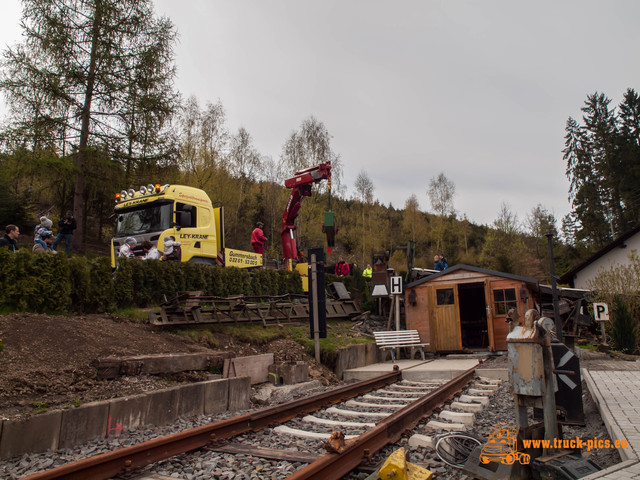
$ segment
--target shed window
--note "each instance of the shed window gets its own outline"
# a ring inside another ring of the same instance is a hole
[[[506,315],[510,308],[517,308],[516,288],[509,288],[507,289],[497,289],[493,290],[494,303],[495,307],[495,313],[499,315]]]
[[[440,289],[436,290],[437,305],[452,305],[455,303],[454,296],[454,292],[453,288],[448,288],[446,289]]]

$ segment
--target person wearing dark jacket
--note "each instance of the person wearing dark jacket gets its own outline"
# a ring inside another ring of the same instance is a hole
[[[18,250],[17,243],[17,239],[19,235],[19,228],[15,225],[6,225],[6,233],[0,240],[0,248],[7,246],[9,251],[15,252]]]
[[[65,251],[68,256],[70,253],[71,238],[73,234],[73,230],[75,230],[77,226],[75,218],[73,216],[73,212],[69,210],[66,212],[66,216],[61,218],[59,222],[58,221],[59,229],[58,234],[53,244],[53,250],[57,250],[57,246],[63,238],[65,242]]]

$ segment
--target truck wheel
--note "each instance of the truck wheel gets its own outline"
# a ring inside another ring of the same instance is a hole
[[[483,464],[488,464],[490,462],[489,458],[483,455],[481,455],[480,458],[480,462]]]
[[[504,463],[510,465],[514,463],[515,461],[515,455],[511,453],[508,453],[504,458]]]

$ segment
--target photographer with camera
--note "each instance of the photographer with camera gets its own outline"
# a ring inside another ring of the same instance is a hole
[[[63,238],[65,242],[65,250],[68,257],[70,253],[71,238],[73,234],[73,230],[77,227],[75,218],[73,216],[73,212],[70,210],[66,212],[66,216],[61,218],[59,222],[58,221],[59,229],[58,234],[53,244],[53,250],[57,251],[57,246]]]

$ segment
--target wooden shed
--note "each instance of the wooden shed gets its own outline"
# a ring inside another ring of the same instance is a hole
[[[422,341],[431,343],[429,349],[434,352],[450,352],[476,350],[502,351],[507,349],[506,338],[509,328],[506,319],[507,312],[512,308],[516,308],[520,319],[524,318],[525,311],[534,307],[539,285],[536,279],[488,270],[467,265],[459,264],[440,272],[407,284],[404,291],[406,323],[406,328],[418,330]]]

